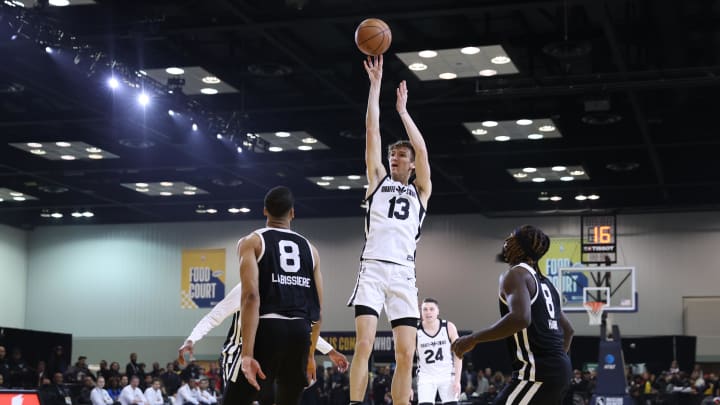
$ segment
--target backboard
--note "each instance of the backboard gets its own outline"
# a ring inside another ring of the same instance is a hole
[[[591,267],[568,267],[559,269],[556,285],[561,297],[561,304],[564,312],[587,312],[583,304],[588,301],[601,301],[607,304],[604,308],[604,312],[637,312],[637,297],[635,267],[625,267],[615,266],[611,267],[599,266]]]

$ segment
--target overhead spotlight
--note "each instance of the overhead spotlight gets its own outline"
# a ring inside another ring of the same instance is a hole
[[[148,95],[145,93],[140,93],[137,99],[139,104],[144,107],[148,105],[150,100]]]
[[[198,125],[195,123],[193,123],[192,126],[192,130],[194,131],[198,131]]]
[[[218,140],[222,140],[223,139],[223,135],[220,133],[218,133],[217,132],[216,137]]]
[[[67,6],[70,4],[69,0],[49,0],[48,3],[49,5],[58,7],[62,7]]]
[[[239,153],[239,154],[243,152],[242,148],[241,146],[237,146],[237,153]]]
[[[176,113],[171,109],[169,110],[168,111],[168,115],[172,117],[173,115],[174,117]]]
[[[110,77],[107,81],[107,85],[112,89],[117,89],[119,86],[119,81],[114,77]]]
[[[175,75],[179,75],[184,74],[184,69],[177,67],[169,67],[165,69],[168,74]]]
[[[46,53],[51,54],[55,53],[54,52],[54,49],[49,46],[46,46],[45,49]]]

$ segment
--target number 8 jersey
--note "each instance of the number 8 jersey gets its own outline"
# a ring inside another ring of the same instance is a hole
[[[289,318],[303,318],[314,322],[319,319],[320,308],[314,276],[315,265],[310,242],[303,236],[290,230],[278,228],[264,228],[253,231],[262,239],[262,251],[258,258],[260,307],[259,312],[260,316],[274,314]]]
[[[425,215],[425,209],[420,202],[417,189],[414,184],[404,185],[400,182],[392,180],[389,176],[385,176],[367,200],[365,223],[365,243],[361,257],[364,260],[368,259],[386,261],[414,268],[416,245],[420,237],[421,228]]]

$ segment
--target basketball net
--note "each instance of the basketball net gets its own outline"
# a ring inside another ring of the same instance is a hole
[[[602,317],[604,309],[607,303],[599,301],[590,301],[583,304],[588,314],[589,318],[589,325],[602,325]]]

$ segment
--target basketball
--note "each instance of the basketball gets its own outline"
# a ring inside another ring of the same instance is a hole
[[[355,42],[360,51],[369,56],[377,56],[386,52],[390,47],[392,39],[392,35],[389,26],[382,20],[374,18],[369,18],[361,22],[358,26],[355,32]]]

